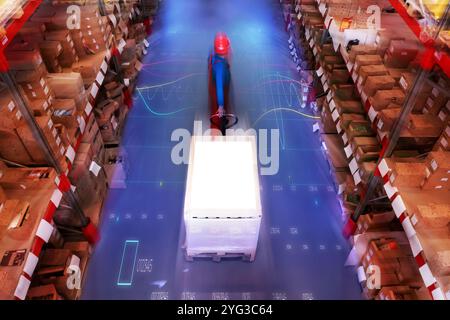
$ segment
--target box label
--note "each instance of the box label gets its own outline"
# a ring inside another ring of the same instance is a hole
[[[348,142],[348,138],[346,133],[344,133],[342,137],[342,139],[344,143],[345,146]]]
[[[7,107],[8,107],[9,111],[12,112],[14,110],[15,106],[14,102],[12,101],[10,101]]]
[[[434,172],[435,171],[436,171],[438,167],[438,165],[436,161],[434,160],[431,161],[431,166]]]

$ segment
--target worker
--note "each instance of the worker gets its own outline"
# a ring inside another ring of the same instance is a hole
[[[225,93],[227,90],[230,83],[230,66],[228,61],[230,48],[230,42],[226,34],[221,32],[215,36],[214,45],[214,52],[210,56],[210,64],[212,72],[212,80],[215,87],[217,106],[217,114],[220,119],[226,115],[225,109]]]

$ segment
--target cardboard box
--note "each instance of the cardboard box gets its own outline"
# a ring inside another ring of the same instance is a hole
[[[36,117],[35,119],[38,125],[41,129],[51,149],[55,155],[59,155],[64,156],[64,154],[61,154],[60,149],[61,144],[61,140],[52,120],[51,117],[47,116],[43,116],[41,117]]]
[[[80,60],[81,60],[87,56],[86,44],[86,40],[84,38],[82,31],[78,30],[70,30],[70,34],[74,43],[74,47],[76,51],[76,53]]]
[[[384,65],[380,64],[381,65],[367,65],[360,67],[358,74],[358,77],[357,84],[362,87],[365,83],[367,77],[370,76],[380,76],[387,75],[388,73],[387,69]]]
[[[374,136],[375,134],[372,129],[372,124],[368,121],[365,120],[361,121],[351,121],[346,132],[348,136],[348,138],[352,139],[353,137],[368,136]]]
[[[87,143],[91,143],[95,140],[94,139],[99,132],[99,128],[94,116],[90,116],[86,124],[85,131],[83,135],[82,143],[83,142]]]
[[[405,93],[407,93],[413,85],[415,81],[416,77],[417,76],[413,73],[409,72],[404,72],[406,73],[402,73],[399,82],[400,87],[404,90]]]
[[[444,203],[431,203],[429,204],[423,204],[417,205],[417,210],[415,213],[416,218],[418,222],[424,225],[429,228],[445,228],[450,221],[450,204]]]
[[[44,40],[46,41],[41,41],[39,44],[39,48],[44,60],[56,60],[63,51],[63,48],[60,41],[50,40]]]
[[[55,99],[52,104],[53,112],[51,118],[55,124],[60,124],[64,125],[67,129],[74,128],[79,128],[78,118],[78,114],[75,103],[75,100],[71,99]]]
[[[405,97],[404,92],[400,89],[395,88],[390,90],[379,90],[371,97],[369,97],[369,101],[372,107],[377,111],[379,111],[387,107],[391,104],[395,104],[391,106],[397,105],[400,106],[404,103]]]
[[[56,98],[61,99],[74,99],[77,107],[78,111],[84,112],[87,100],[83,80],[79,73],[54,73],[48,75],[48,82],[54,93]]]
[[[380,151],[379,152],[379,147],[358,147],[356,150],[355,159],[356,159],[358,163],[365,162],[370,162],[377,161],[379,157]]]
[[[84,153],[78,152],[71,171],[69,175],[70,180],[76,185],[76,192],[83,208],[86,208],[97,202],[99,198],[102,198],[106,192],[107,186],[107,179],[104,171],[100,166],[96,172],[90,171],[93,159],[90,157],[88,152]],[[100,165],[96,162],[97,165]]]
[[[6,130],[12,130],[17,127],[25,123],[25,121],[20,111],[13,100],[12,96],[8,90],[0,90],[0,128]]]
[[[48,165],[46,157],[43,151],[39,145],[38,145],[36,140],[28,125],[24,124],[25,125],[18,126],[15,130],[18,137],[20,146],[25,148],[26,151],[23,153],[17,155],[19,156],[28,155],[31,159],[33,163],[43,165]],[[11,158],[7,159],[12,161]],[[14,147],[20,147],[18,145]]]
[[[80,73],[84,83],[85,87],[87,87],[95,81],[97,76],[100,71],[100,68],[105,56],[105,52],[104,51],[94,55],[88,55],[72,66],[72,70],[77,73]]]
[[[384,59],[386,65],[390,67],[407,68],[410,62],[417,56],[418,52],[418,46],[417,42],[400,40],[391,40],[388,50],[386,52]]]
[[[435,148],[434,146],[433,151],[450,151],[450,125],[447,125],[443,131],[443,132],[440,137],[436,143]]]
[[[359,174],[361,178],[361,180],[365,183],[367,183],[369,179],[371,174],[373,174],[377,166],[376,167],[376,162],[364,162],[360,164],[359,165]]]
[[[369,97],[373,96],[379,90],[386,90],[393,89],[396,84],[396,83],[395,79],[390,76],[368,76],[365,82],[363,89],[364,93]]]
[[[14,77],[17,83],[24,83],[29,82],[38,81],[42,78],[46,78],[46,77],[48,73],[47,69],[44,63],[41,63],[36,69],[30,70],[19,70],[13,71]]]
[[[7,230],[15,229],[19,229],[25,224],[28,217],[30,205],[27,201],[23,201],[16,199],[11,200],[6,200],[3,205],[0,209],[0,229],[9,229]]]
[[[400,68],[393,68],[389,67],[388,69],[387,67],[388,73],[388,75],[395,79],[396,82],[400,82],[400,78],[401,79],[403,74],[408,73],[410,69]]]
[[[425,162],[426,166],[425,173],[425,178],[422,183],[422,188],[426,190],[435,189],[447,189],[450,185],[449,181],[450,175],[450,152],[437,152],[433,151],[428,154]]]
[[[341,116],[340,114],[341,127],[345,129],[347,129],[349,125],[352,121],[365,121],[365,116],[362,114],[344,113]]]
[[[379,112],[379,120],[377,124],[377,128],[382,131],[386,132],[390,132],[391,129],[398,118],[400,114],[401,110],[400,108],[387,108],[380,111]]]
[[[391,172],[389,176],[390,182],[396,186],[394,187],[419,187],[425,176],[425,166],[423,163],[407,162],[397,162],[387,159]]]
[[[363,45],[353,45],[349,53],[349,60],[354,63],[357,55],[373,55],[377,54],[377,47],[374,45],[367,45],[361,44]]]
[[[42,57],[39,51],[36,49],[31,51],[10,51],[8,50],[5,52],[8,63],[11,70],[33,70],[38,69],[43,62]]]
[[[359,233],[362,233],[370,231],[375,231],[379,230],[388,229],[390,224],[396,219],[395,213],[392,211],[387,212],[373,213],[363,214],[358,220],[357,225],[358,225],[357,229]]]
[[[97,122],[98,122],[99,126],[101,126],[107,122],[110,121],[111,118],[119,108],[120,106],[116,101],[107,99],[97,104],[96,108],[94,110]]]
[[[327,150],[326,150],[331,167],[334,172],[347,171],[348,167],[348,163],[347,158],[344,152],[344,145],[339,135],[335,134],[321,134],[321,140],[325,143]]]
[[[7,200],[7,196],[5,194],[3,189],[0,184],[0,206]],[[0,172],[3,172],[1,171],[5,168],[1,167],[3,168],[0,168]],[[3,166],[5,166],[6,168],[6,166],[3,162]]]
[[[438,138],[442,132],[444,125],[437,116],[427,115],[410,115],[407,124],[402,132],[402,136],[409,137],[423,137]]]
[[[386,286],[381,288],[381,289],[375,298],[377,300],[417,300],[419,299],[414,289],[409,286]]]
[[[36,79],[36,81],[28,82],[24,82],[20,83],[20,86],[25,93],[29,99],[44,99],[48,101],[50,97],[54,97],[54,94],[48,84],[45,78],[43,77],[39,79]]]
[[[359,72],[359,68],[366,65],[378,65],[383,64],[383,62],[380,56],[376,54],[374,55],[357,55],[355,61],[354,68],[354,72],[358,73]]]
[[[44,158],[42,158],[42,153],[39,158],[34,154],[29,154],[29,153],[19,136],[19,135],[16,129],[9,130],[0,128],[0,156],[4,159],[15,162],[22,165],[29,165],[38,163],[45,164],[46,162]]]
[[[321,127],[321,133],[330,134],[337,134],[336,125],[333,120],[331,114],[329,110],[328,104],[325,100],[326,105],[322,108],[321,115],[321,120],[319,124]]]
[[[54,126],[55,127],[62,142],[62,147],[67,150],[68,147],[71,146],[75,145],[80,134],[78,128],[66,128],[64,125],[55,123]]]
[[[430,257],[430,261],[433,267],[434,272],[438,275],[441,276],[450,276],[450,250],[442,250],[444,251],[439,251],[434,254],[434,255]]]
[[[329,104],[333,103],[335,104],[337,111],[338,109],[339,114],[349,113],[360,114],[365,114],[365,113],[364,109],[360,100],[343,100],[336,97],[334,97],[332,102]]]
[[[86,241],[79,241],[75,242],[65,242],[64,247],[64,249],[67,249],[72,251],[73,253],[77,255],[81,253],[90,255],[92,252],[92,248],[90,244]]]
[[[49,104],[47,100],[43,99],[32,99],[34,100],[30,100],[26,101],[27,104],[31,109],[35,117],[36,116],[42,116],[51,115],[52,109],[53,109]]]
[[[52,284],[48,284],[46,285],[45,285],[30,287],[27,293],[26,300],[62,300],[61,296],[60,296],[56,290],[55,286]]]
[[[73,40],[72,39],[69,30],[59,30],[57,31],[47,31],[44,35],[46,40],[51,41],[59,41],[62,47],[62,51],[58,57],[58,60],[62,67],[71,68],[72,64],[78,61],[79,59],[76,53]]]
[[[450,175],[448,174],[433,174],[429,176],[424,178],[421,182],[420,187],[424,190],[450,190],[450,180],[449,182]]]
[[[0,178],[0,185],[5,189],[10,189],[19,190],[24,188],[32,190],[47,189],[51,189],[55,188],[55,180],[57,176],[56,172],[53,168],[45,167],[37,168],[6,168],[0,169],[2,174]]]
[[[435,96],[431,95],[427,96],[423,108],[422,112],[425,114],[436,115],[438,115],[441,110],[446,104],[448,100],[444,93],[440,93]]]
[[[111,143],[117,141],[119,133],[120,128],[120,124],[117,119],[113,114],[110,119],[102,124],[99,128],[104,142],[107,143]]]
[[[373,146],[380,146],[380,143],[377,138],[373,137],[354,137],[350,140],[350,144],[352,147],[353,152],[355,152],[358,147]]]

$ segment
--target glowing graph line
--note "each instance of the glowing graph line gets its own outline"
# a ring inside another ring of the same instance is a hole
[[[150,63],[143,64],[144,67],[148,67],[149,66],[162,64],[169,63],[174,63],[178,62],[182,63],[187,62],[200,62],[204,61],[201,59],[166,59],[168,60],[163,60],[157,61]]]
[[[147,110],[151,112],[153,114],[157,116],[170,116],[184,111],[188,110],[197,109],[193,107],[181,108],[174,111],[164,113],[153,110],[149,105],[139,89],[137,91]]]
[[[204,73],[193,73],[186,75],[175,80],[165,83],[148,86],[143,87],[139,87],[136,89],[141,90],[145,90],[150,89],[159,88],[171,85],[186,79],[196,76],[203,75],[207,75]]]
[[[320,119],[320,117],[319,116],[315,116],[304,113],[301,112],[294,109],[287,108],[283,107],[279,108],[274,108],[269,110],[265,112],[256,119],[252,126],[253,127],[266,115],[272,112],[281,111],[285,111],[292,112],[296,114],[300,115],[307,118],[314,119]]]

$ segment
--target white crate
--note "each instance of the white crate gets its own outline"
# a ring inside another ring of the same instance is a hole
[[[257,156],[256,140],[255,136],[235,136],[229,137],[193,136],[191,141],[190,156],[184,207],[184,218],[186,229],[186,252],[188,257],[204,254],[223,256],[227,254],[241,254],[250,256],[250,261],[254,259],[257,245],[262,214],[260,196]]]

